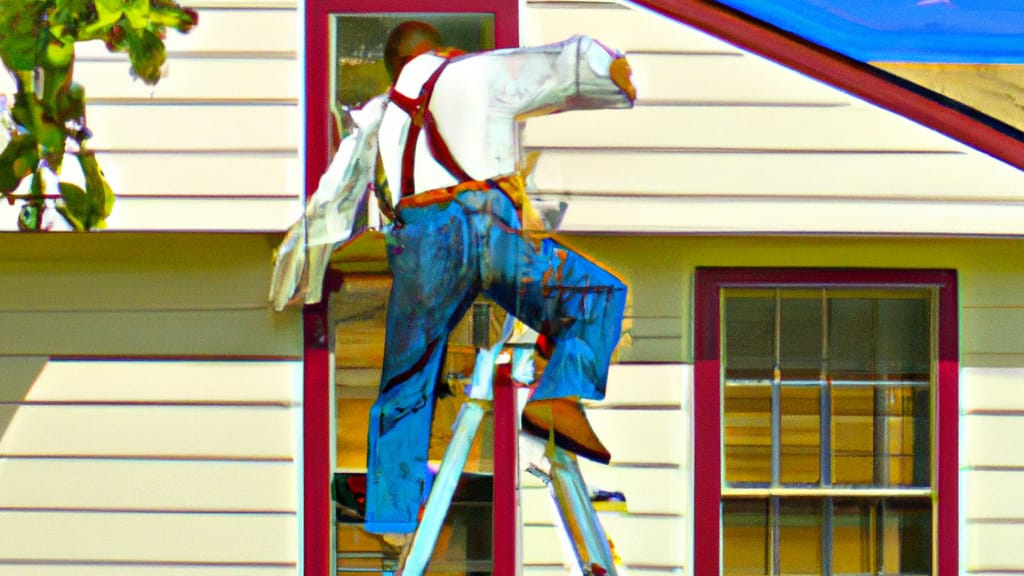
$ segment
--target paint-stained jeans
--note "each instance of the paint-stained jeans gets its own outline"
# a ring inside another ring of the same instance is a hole
[[[453,201],[401,210],[404,226],[394,228],[388,236],[388,256],[394,279],[388,310],[384,362],[380,393],[370,416],[366,529],[372,532],[413,532],[424,495],[435,388],[442,368],[448,335],[481,292],[533,329],[552,339],[552,354],[533,398],[576,396],[593,399],[603,398],[611,353],[619,340],[627,287],[608,270],[550,239],[535,240],[523,233],[515,204],[500,190],[494,186],[489,190],[460,192]]]

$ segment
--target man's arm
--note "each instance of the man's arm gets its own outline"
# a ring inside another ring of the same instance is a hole
[[[635,98],[635,90],[630,80],[630,71],[624,55],[588,36],[574,36],[561,42],[540,46],[499,50],[467,57],[478,67],[487,67],[492,93],[492,106],[511,111],[517,120],[523,120],[532,116],[575,110],[631,107]]]
[[[373,182],[377,151],[377,132],[388,99],[383,95],[370,100],[361,109],[350,112],[355,128],[352,134],[345,138],[327,170],[321,178],[317,190],[308,201],[304,216],[292,225],[277,251],[269,298],[275,309],[281,310],[290,303],[315,303],[320,301],[323,281],[330,255],[335,246],[349,239],[354,231],[357,215],[366,201],[368,191]]]

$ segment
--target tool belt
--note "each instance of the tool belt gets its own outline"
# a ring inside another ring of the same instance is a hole
[[[486,180],[472,180],[460,183],[450,187],[435,189],[404,197],[398,203],[399,212],[405,208],[428,206],[453,201],[458,194],[468,191],[484,191],[494,188],[501,190],[513,203],[517,209],[521,210],[527,203],[524,181],[521,175],[517,173]]]

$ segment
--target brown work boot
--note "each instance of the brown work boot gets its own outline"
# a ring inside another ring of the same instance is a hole
[[[523,410],[521,422],[523,431],[547,441],[553,429],[554,442],[557,446],[599,463],[607,464],[610,460],[610,454],[594,432],[579,401],[574,398],[553,398],[529,401]]]

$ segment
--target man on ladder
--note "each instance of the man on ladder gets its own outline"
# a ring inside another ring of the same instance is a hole
[[[383,372],[379,394],[370,416],[366,530],[382,533],[409,533],[416,529],[424,492],[435,385],[443,362],[448,335],[478,295],[483,294],[540,334],[550,345],[549,363],[523,412],[523,429],[594,461],[607,463],[611,457],[587,422],[579,399],[603,399],[610,357],[619,339],[627,287],[614,274],[555,240],[541,227],[526,198],[518,122],[531,115],[582,109],[630,107],[636,97],[625,57],[588,37],[577,36],[555,45],[463,55],[443,49],[439,35],[425,23],[409,22],[398,26],[388,38],[385,59],[394,84],[389,92],[368,102],[355,116],[356,132],[345,140],[307,207],[306,217],[293,227],[278,253],[271,296],[277,309],[292,301],[318,302],[327,253],[351,234],[352,217],[369,187],[375,191],[381,211],[392,221],[386,232],[389,262],[394,279],[388,311]]]

